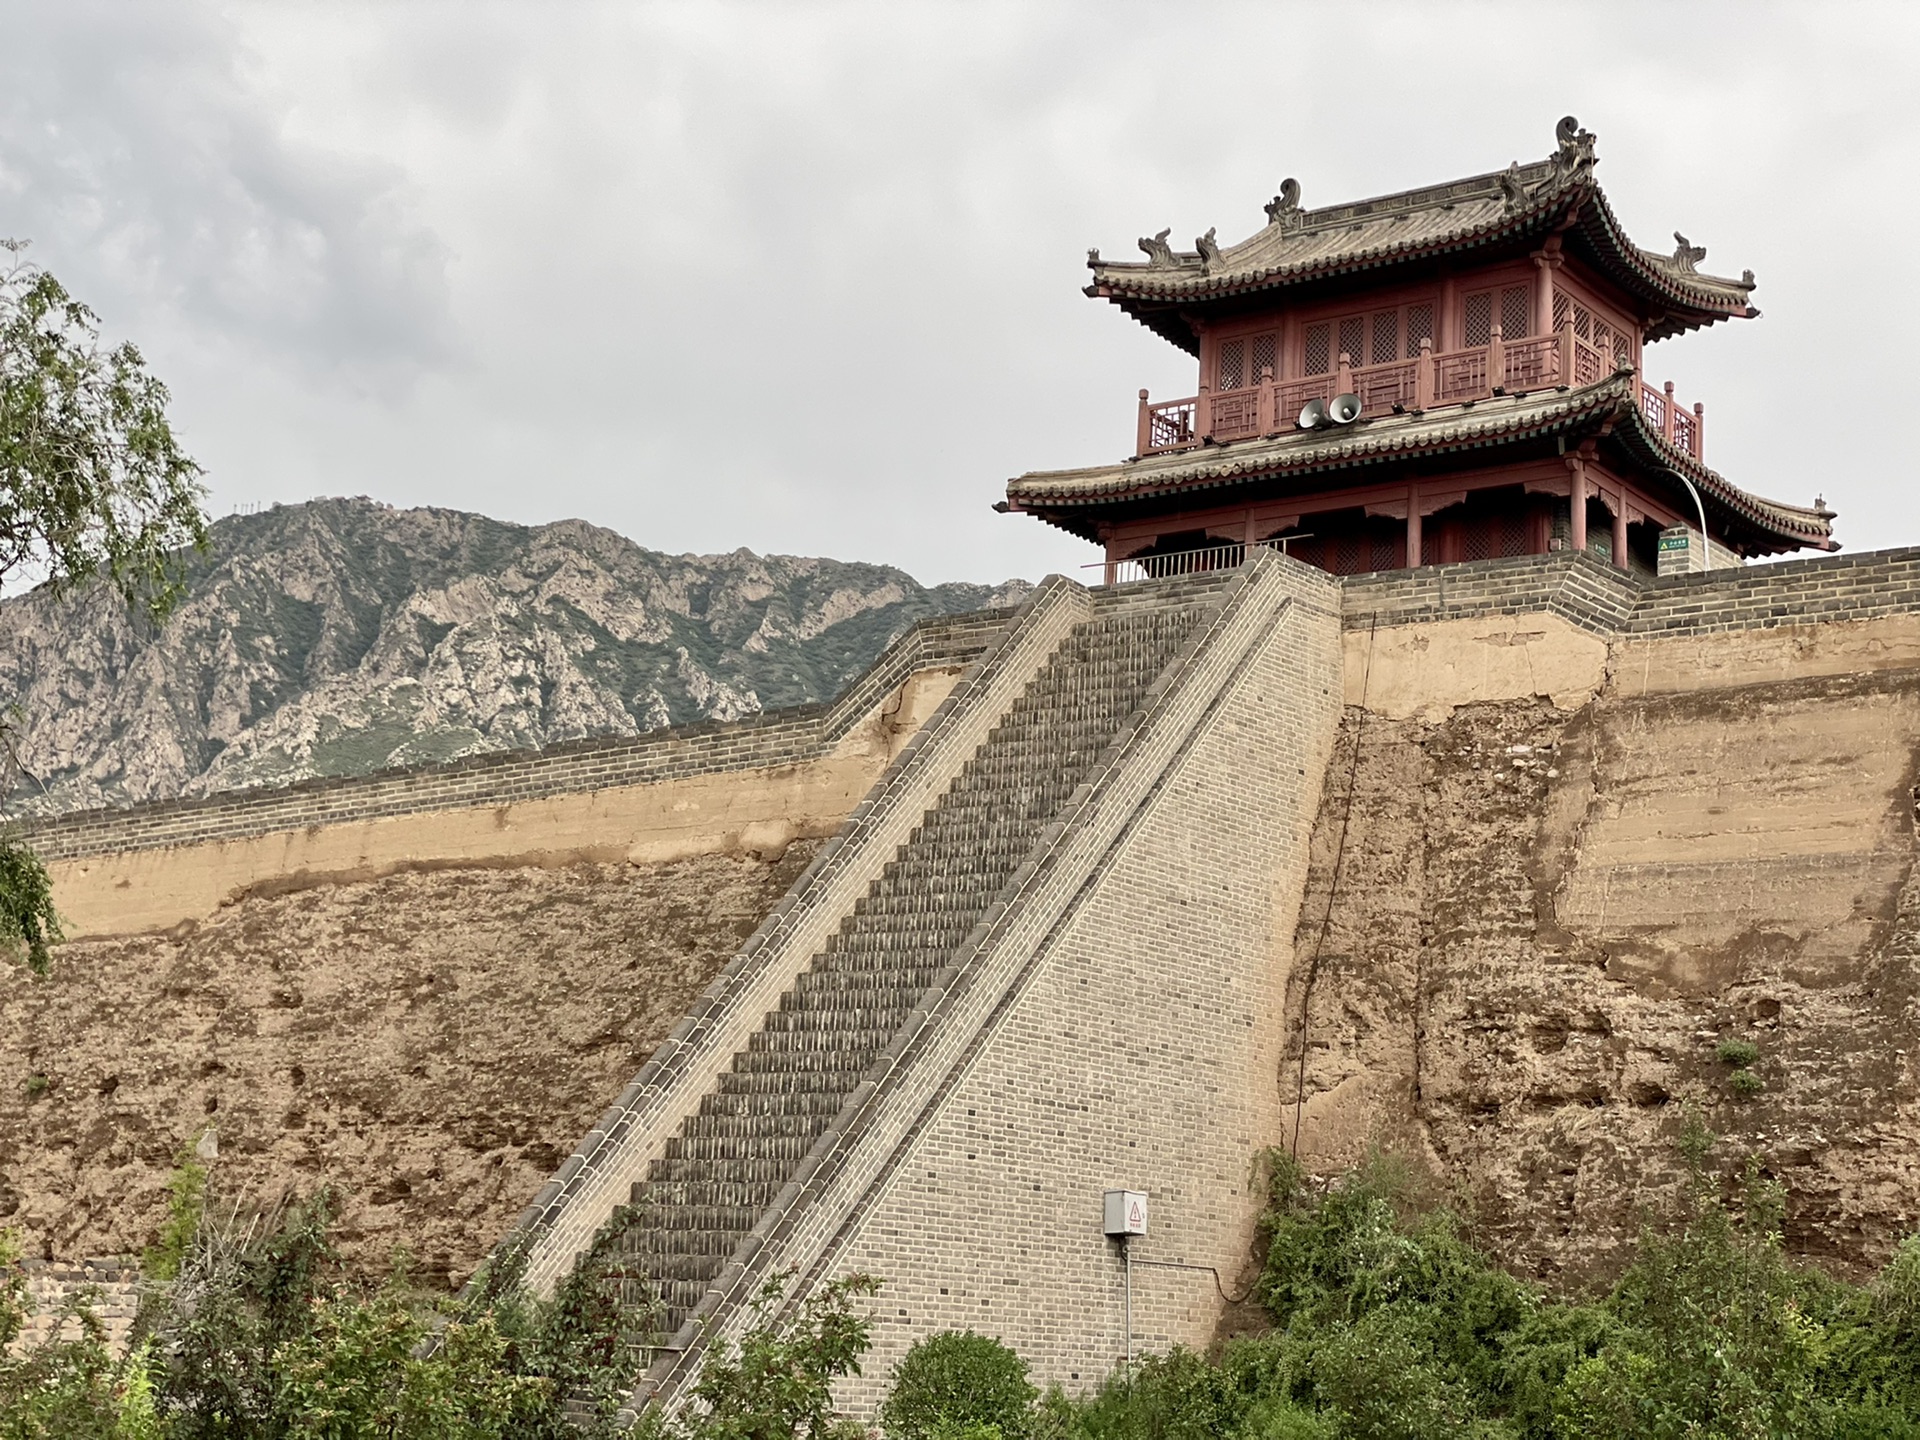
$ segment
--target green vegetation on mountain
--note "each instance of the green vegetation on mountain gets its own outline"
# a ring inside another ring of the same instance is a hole
[[[1018,601],[1026,584],[923,586],[893,567],[783,556],[667,556],[577,520],[530,528],[450,510],[398,510],[366,500],[326,499],[225,518],[212,526],[210,549],[187,568],[180,604],[156,630],[94,588],[61,605],[38,591],[0,606],[0,685],[21,697],[20,754],[28,779],[15,798],[28,813],[49,813],[456,759],[469,755],[746,715],[833,698],[917,619]]]

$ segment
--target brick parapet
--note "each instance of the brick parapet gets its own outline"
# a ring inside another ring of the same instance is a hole
[[[315,779],[284,786],[82,812],[29,825],[35,850],[47,861],[232,840],[313,827],[437,811],[496,806],[672,779],[799,762],[824,753],[911,675],[922,670],[967,665],[982,653],[1015,613],[1003,608],[919,622],[896,641],[834,702],[781,710],[733,722],[704,722],[627,737],[605,737],[477,756],[429,767],[388,770],[365,776]]]
[[[1353,576],[1342,581],[1342,623],[1348,630],[1430,623],[1496,614],[1554,613],[1600,636],[1693,635],[1801,624],[1859,620],[1920,611],[1920,547],[1845,555],[1830,555],[1653,579],[1624,572],[1587,553],[1567,552]]]

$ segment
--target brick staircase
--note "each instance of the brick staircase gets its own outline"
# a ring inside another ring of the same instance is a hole
[[[907,1021],[914,1007],[1011,879],[1209,609],[1213,585],[1197,584],[1149,597],[1108,592],[1062,642],[833,935],[665,1147],[599,1244],[629,1320],[628,1340],[644,1350],[670,1345],[713,1282]]]

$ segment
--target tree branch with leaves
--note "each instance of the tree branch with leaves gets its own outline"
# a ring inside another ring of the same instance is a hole
[[[200,468],[182,448],[167,417],[169,393],[133,344],[103,345],[98,316],[49,273],[25,259],[26,242],[0,240],[8,265],[0,275],[0,590],[36,583],[60,594],[93,582],[108,584],[149,621],[161,622],[184,592],[186,554],[207,546]],[[44,864],[12,827],[0,832],[0,948],[43,975],[61,933]],[[16,707],[0,724],[0,796],[15,792],[21,774],[11,734],[19,719]]]

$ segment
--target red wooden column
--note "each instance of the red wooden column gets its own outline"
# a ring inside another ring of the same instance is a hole
[[[1570,496],[1571,548],[1577,551],[1586,551],[1588,543],[1586,514],[1587,486],[1583,460],[1578,455],[1569,455],[1565,457],[1570,477]]]
[[[1612,519],[1612,562],[1616,568],[1628,569],[1627,550],[1627,519],[1624,498],[1616,498]]]
[[[1418,481],[1408,483],[1408,510],[1406,526],[1406,568],[1418,568],[1422,563],[1423,543],[1419,488]]]
[[[1540,336],[1554,333],[1553,319],[1554,273],[1563,262],[1560,252],[1560,238],[1554,235],[1542,249],[1531,256],[1536,266],[1536,277],[1533,302],[1534,316],[1533,335]]]

